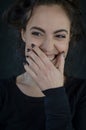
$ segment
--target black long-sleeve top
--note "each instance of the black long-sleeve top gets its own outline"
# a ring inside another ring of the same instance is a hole
[[[14,77],[8,80],[1,80],[0,83],[0,130],[86,130],[86,81],[82,79],[78,79],[68,78],[64,86],[57,88],[44,91],[43,92],[45,95],[45,97],[31,97],[24,94],[20,90],[16,85],[16,77]]]

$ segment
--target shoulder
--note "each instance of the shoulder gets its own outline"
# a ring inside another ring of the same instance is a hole
[[[84,89],[82,88],[86,87],[86,79],[77,78],[73,77],[67,77],[67,80],[65,84],[66,87],[70,87],[80,89],[78,88]]]
[[[9,94],[10,93],[13,86],[13,84],[15,81],[15,77],[14,76],[7,79],[0,79],[0,102],[4,100],[5,100],[5,99]]]
[[[83,79],[80,85],[80,93],[79,91],[80,95],[80,103],[84,101],[86,105],[86,79]]]
[[[80,84],[86,84],[86,79],[79,78],[75,77],[67,77],[66,80],[67,78],[66,83],[67,84],[77,84],[75,83]]]
[[[86,79],[77,78],[69,77],[68,77],[66,82],[65,85],[66,90],[68,95],[71,97],[72,95],[72,97],[75,96],[79,96],[80,98],[80,94],[81,96],[84,92],[86,96]]]
[[[0,79],[0,90],[3,89],[5,89],[10,86],[13,81],[15,82],[16,77],[15,76],[11,76],[13,77]]]

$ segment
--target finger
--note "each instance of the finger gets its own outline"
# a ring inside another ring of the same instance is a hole
[[[50,61],[43,51],[38,47],[36,46],[33,47],[34,52],[38,55],[41,60],[41,62],[42,60],[45,65],[46,65],[50,63]]]
[[[28,53],[28,57],[29,55],[30,59],[32,59],[39,68],[44,68],[44,64],[41,59],[40,59],[38,55],[35,54],[33,50],[29,52]],[[28,62],[29,62],[29,61],[28,60]],[[32,63],[32,62],[31,61],[31,63]]]
[[[39,68],[35,62],[29,57],[27,58],[26,59],[27,63],[28,63],[30,68],[31,68],[34,73],[36,73],[36,76],[38,71],[39,71]]]
[[[64,71],[64,67],[65,61],[64,52],[63,52],[59,54],[58,59],[56,65],[56,67],[57,65],[59,70],[63,75]]]
[[[24,65],[24,69],[25,69],[27,73],[29,73],[34,80],[36,80],[37,76],[36,77],[36,72],[35,74],[27,63],[22,64]]]

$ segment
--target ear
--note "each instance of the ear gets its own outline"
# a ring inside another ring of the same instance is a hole
[[[25,32],[22,28],[21,33],[21,37],[24,42],[25,42]]]

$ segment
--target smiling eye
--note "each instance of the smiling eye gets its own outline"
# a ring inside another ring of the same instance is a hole
[[[59,34],[54,36],[57,38],[66,38],[66,36],[61,34]]]
[[[39,32],[32,32],[32,35],[37,36],[41,36],[43,35]]]

